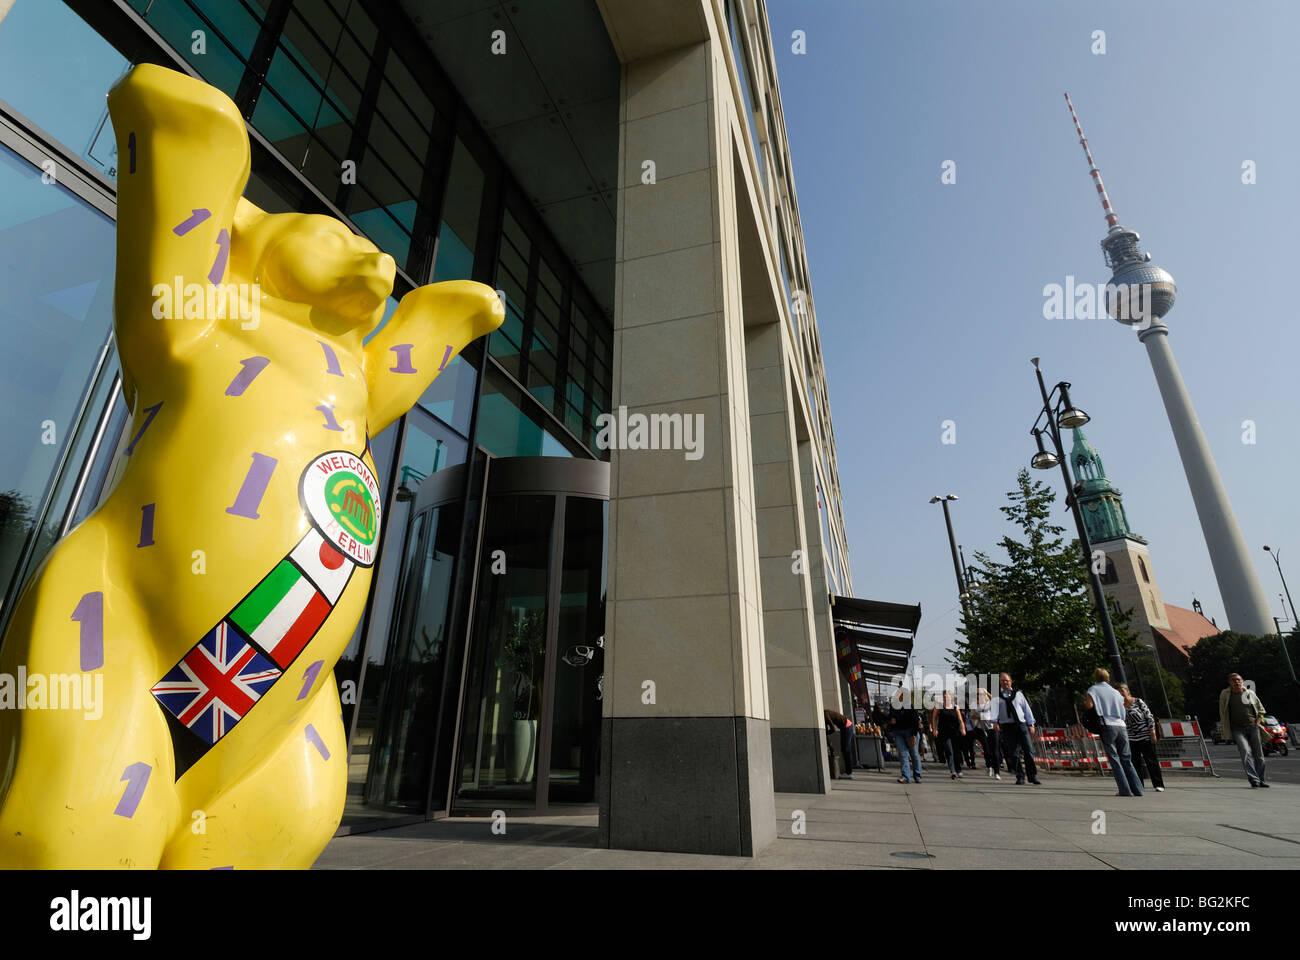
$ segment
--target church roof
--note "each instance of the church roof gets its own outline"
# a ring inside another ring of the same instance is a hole
[[[1220,633],[1220,629],[1202,615],[1194,611],[1167,603],[1163,605],[1170,624],[1169,629],[1151,628],[1180,652],[1187,657],[1200,639]]]

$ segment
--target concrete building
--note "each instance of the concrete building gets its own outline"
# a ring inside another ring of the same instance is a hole
[[[495,809],[544,813],[599,810],[602,841],[613,847],[749,855],[774,838],[773,791],[828,792],[823,707],[851,712],[835,654],[830,597],[853,593],[816,312],[763,0],[557,0],[545,3],[450,0],[0,0],[0,269],[4,269],[5,409],[41,412],[0,426],[11,454],[0,468],[0,623],[52,544],[92,511],[111,487],[130,426],[110,333],[117,158],[103,94],[132,63],[153,61],[204,79],[229,94],[248,122],[254,157],[246,196],[270,212],[296,210],[336,216],[394,256],[399,268],[393,301],[417,284],[464,277],[497,287],[508,310],[504,327],[452,363],[415,408],[373,441],[388,517],[367,610],[337,670],[349,740],[346,831]]]

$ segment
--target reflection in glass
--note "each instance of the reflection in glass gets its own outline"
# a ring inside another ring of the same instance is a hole
[[[548,496],[507,496],[493,499],[487,518],[479,566],[478,595],[462,729],[459,796],[466,799],[505,798],[532,802],[535,798],[536,762],[543,691],[547,605],[547,576],[555,498]]]
[[[0,145],[0,290],[0,327],[6,342],[0,386],[0,447],[5,453],[0,459],[0,591],[8,604],[16,565],[32,532],[53,475],[110,330],[114,267],[114,228],[111,221],[82,202],[59,183],[42,184],[41,171]],[[46,525],[35,548],[42,557],[57,538],[59,529]]]
[[[477,429],[477,443],[497,457],[534,456],[573,456],[574,454],[559,437],[544,425],[546,417],[512,385],[496,371],[490,369],[482,391]]]
[[[0,15],[0,97],[74,152],[86,157],[111,179],[116,173],[116,148],[103,96],[128,67],[128,61],[63,3],[19,2]]]
[[[593,802],[598,759],[604,665],[605,533],[608,503],[596,499],[567,497],[564,514],[564,544],[561,577],[550,757],[549,801]]]
[[[424,811],[427,801],[437,719],[442,697],[450,626],[450,601],[461,528],[460,503],[451,503],[419,515],[409,541],[401,610],[383,665],[373,668],[382,673],[384,693],[366,793],[366,803],[417,813]]]

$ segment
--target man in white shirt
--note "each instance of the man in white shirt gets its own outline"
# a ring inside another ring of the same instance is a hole
[[[1143,796],[1144,792],[1141,781],[1132,762],[1127,734],[1126,713],[1123,695],[1109,683],[1109,672],[1102,668],[1094,670],[1094,683],[1088,690],[1085,699],[1085,706],[1095,709],[1102,724],[1101,738],[1121,796]]]

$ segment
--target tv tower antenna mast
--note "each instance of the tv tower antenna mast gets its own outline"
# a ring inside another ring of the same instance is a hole
[[[1151,255],[1141,253],[1138,234],[1121,226],[1113,209],[1068,93],[1064,94],[1104,211],[1108,229],[1101,242],[1105,263],[1113,272],[1107,291],[1108,310],[1113,318],[1136,327],[1139,340],[1145,345],[1176,442],[1216,576],[1226,614],[1233,630],[1260,636],[1273,633],[1270,608],[1168,341],[1169,330],[1162,320],[1176,300],[1176,286],[1170,273],[1151,263]]]

